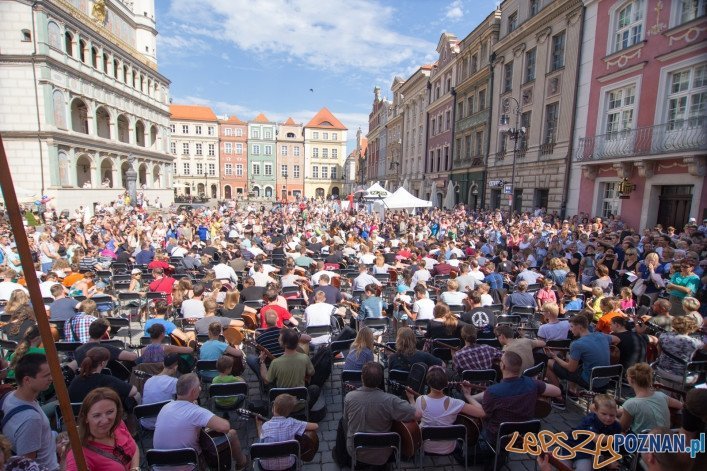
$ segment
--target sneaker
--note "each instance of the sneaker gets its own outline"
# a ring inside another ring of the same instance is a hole
[[[551,406],[556,409],[560,410],[564,410],[566,409],[566,405],[564,399],[558,398],[552,398],[551,402]]]

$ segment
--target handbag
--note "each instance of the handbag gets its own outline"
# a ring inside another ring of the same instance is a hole
[[[644,293],[645,295],[646,287],[645,281],[641,278],[639,278],[635,283],[632,289],[632,293],[637,297],[640,298]]]

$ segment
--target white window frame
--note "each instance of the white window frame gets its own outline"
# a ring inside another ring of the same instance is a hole
[[[271,176],[273,175],[273,171],[272,164],[270,163],[264,163],[264,175],[267,176]]]
[[[604,217],[605,203],[612,204],[616,211],[613,215],[620,216],[621,214],[622,204],[622,200],[618,198],[618,193],[616,192],[614,197],[607,200],[605,196],[608,187],[612,187],[617,190],[618,180],[614,177],[602,177],[595,180],[594,196],[593,203],[592,214],[598,217]]]
[[[647,0],[633,0],[621,3],[617,3],[609,9],[610,25],[609,32],[610,36],[607,42],[607,55],[620,51],[640,42],[645,38],[646,30],[646,20]],[[620,12],[630,5],[628,4],[633,4],[633,7],[636,8],[636,12],[632,12],[633,17],[631,21],[620,30],[626,30],[629,34],[629,41],[632,35],[631,30],[640,24],[641,30],[639,37],[634,42],[629,44],[625,47],[619,47],[617,37],[619,30],[619,24]],[[637,20],[637,11],[640,16]]]
[[[190,175],[190,163],[188,162],[183,162],[183,174],[186,175]]]
[[[241,128],[237,128],[235,133],[236,137],[242,137],[243,133],[243,130]]]
[[[170,124],[170,131],[172,134],[176,133],[176,125],[174,124]]]
[[[332,140],[336,141],[337,139],[338,141],[338,133],[332,133]]]
[[[182,134],[189,134],[189,125],[183,124],[182,127]]]
[[[335,166],[331,166],[330,177],[333,180],[337,179],[337,167]]]
[[[264,133],[264,139],[271,139],[272,137],[272,131],[270,130],[265,130]]]
[[[298,165],[293,165],[293,177],[295,178],[299,178],[300,176],[300,166]]]
[[[328,140],[329,138],[329,133],[327,132],[323,132],[322,135],[322,139],[324,140]]]
[[[329,177],[328,166],[324,165],[321,168],[321,178],[324,179],[329,179]]]
[[[707,0],[698,0],[697,9],[697,16],[683,21],[683,4],[685,0],[674,0],[671,2],[672,8],[671,6],[670,26],[673,27],[690,22],[697,18],[703,17],[706,9],[707,11]]]
[[[313,131],[312,134],[312,138],[315,139],[319,139],[319,132],[315,131]]]
[[[243,175],[243,168],[244,170],[243,164],[236,164],[235,169],[235,175],[239,177],[242,177]]]
[[[288,154],[288,149],[287,145],[281,145],[281,155],[283,156],[287,156]]]
[[[200,135],[202,134],[202,126],[200,125],[195,125],[195,134]]]
[[[215,130],[214,126],[208,126],[207,131],[208,135],[213,136],[215,132]]]
[[[200,143],[196,143],[195,148],[195,155],[199,156],[203,155],[203,145]]]
[[[253,144],[252,147],[252,154],[255,155],[260,155],[260,145],[256,144]]]
[[[232,176],[233,172],[233,164],[229,163],[225,163],[224,166],[224,175],[227,176]]]
[[[317,165],[313,165],[315,166],[312,166],[312,178],[318,179],[319,177],[319,168]]]
[[[229,142],[225,142],[227,143],[224,143],[224,153],[227,154],[232,154],[233,152],[233,144]]]
[[[170,142],[170,150],[171,154],[176,155],[177,153],[177,149],[176,142]]]
[[[190,148],[189,143],[185,142],[183,143],[182,144],[182,155],[190,155]]]
[[[691,68],[704,63],[703,56],[698,55],[682,61],[672,64],[661,69],[660,76],[654,121],[655,124],[668,124],[668,100],[670,96],[669,89],[671,85],[670,77],[674,73],[686,69]]]
[[[236,143],[235,150],[236,150],[236,154],[242,154],[243,152],[243,144],[241,143]]]
[[[203,163],[199,162],[197,162],[196,165],[196,175],[200,176],[204,174],[204,170]]]
[[[259,139],[260,134],[259,129],[253,128],[251,131],[251,138],[255,139]]]
[[[272,155],[272,146],[270,145],[265,145],[264,148],[264,155]]]
[[[252,172],[254,176],[259,176],[261,175],[260,170],[260,163],[252,163]]]
[[[227,136],[233,136],[233,129],[229,127],[226,127],[224,130],[224,135]]]
[[[327,148],[322,148],[322,159],[327,159],[329,154],[328,151],[330,150]]]
[[[215,163],[209,163],[208,166],[208,172],[209,176],[215,176],[216,174],[216,167]]]
[[[299,146],[295,146],[293,149],[293,155],[297,157],[300,156],[300,148]]]
[[[312,150],[312,158],[319,158],[319,148],[317,147],[313,147]]]
[[[215,144],[211,143],[209,143],[208,146],[208,156],[215,156]]]
[[[338,159],[338,149],[334,148],[333,147],[331,155],[332,159]]]

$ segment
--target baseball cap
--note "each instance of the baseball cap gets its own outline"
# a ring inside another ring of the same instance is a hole
[[[133,270],[132,268],[131,274],[140,274],[143,272],[138,268],[134,268]]]
[[[174,353],[166,356],[165,357],[163,361],[163,365],[166,367],[170,367],[177,363],[179,359],[179,355]]]

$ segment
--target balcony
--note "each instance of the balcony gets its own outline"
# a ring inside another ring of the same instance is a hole
[[[488,119],[489,115],[489,108],[486,108],[456,122],[456,132],[460,132],[478,125],[486,123]]]
[[[578,162],[631,157],[667,154],[689,151],[703,151],[707,149],[707,122],[702,116],[686,120],[676,121],[664,124],[587,137],[579,140],[578,146],[574,159]]]

